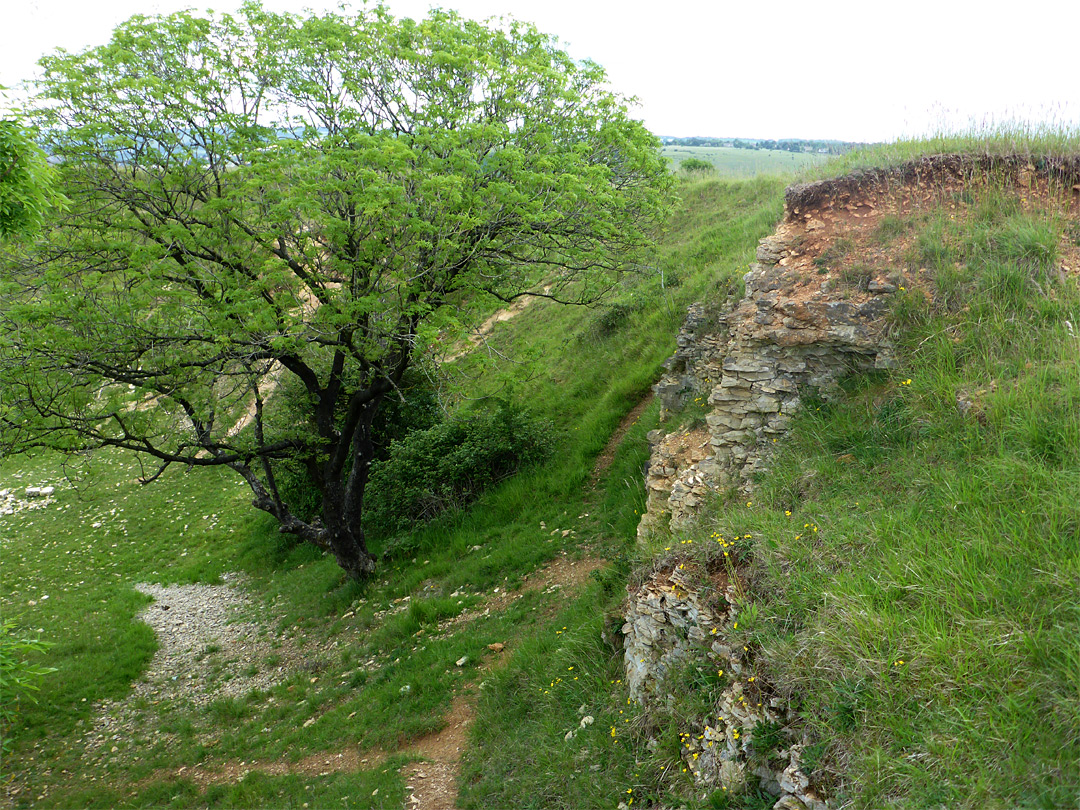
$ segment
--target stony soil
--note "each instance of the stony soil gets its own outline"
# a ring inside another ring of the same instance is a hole
[[[140,583],[135,588],[156,600],[137,617],[152,627],[160,645],[142,678],[134,684],[130,695],[121,701],[105,701],[100,705],[91,730],[83,739],[84,759],[97,760],[103,749],[115,754],[118,743],[154,732],[153,707],[164,705],[178,708],[200,709],[221,698],[239,698],[256,689],[266,691],[304,661],[307,654],[297,642],[274,633],[269,627],[251,618],[252,608],[236,575],[225,574],[223,585],[188,585],[168,586]]]
[[[274,631],[246,594],[240,576],[227,573],[222,585],[182,585],[138,584],[137,589],[155,599],[138,617],[155,631],[160,647],[126,699],[100,703],[89,731],[80,739],[88,780],[97,781],[105,763],[137,755],[137,750],[168,743],[170,735],[161,729],[162,710],[201,711],[217,699],[242,697],[254,689],[267,690],[291,673],[330,653]],[[409,810],[448,810],[456,806],[459,766],[474,716],[475,684],[467,684],[454,700],[440,730],[405,744],[399,753],[413,754],[422,760],[404,767]],[[181,776],[202,787],[242,781],[249,773],[318,775],[365,770],[381,765],[390,751],[346,749],[316,753],[295,762],[280,760],[236,760],[194,763],[155,772],[139,784],[144,785]],[[529,592],[556,594],[579,587],[606,561],[590,557],[574,559],[564,554],[528,576],[515,592],[496,588],[481,605],[443,624],[437,633],[459,632],[470,622],[506,608]],[[512,642],[492,645],[479,669],[482,674],[503,666],[512,654]],[[9,800],[29,789],[30,785],[12,782],[4,790]]]

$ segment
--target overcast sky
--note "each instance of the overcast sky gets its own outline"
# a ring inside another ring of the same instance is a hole
[[[979,3],[963,0],[850,1],[814,0],[691,0],[638,3],[633,0],[388,0],[387,5],[399,16],[422,17],[433,4],[479,19],[508,14],[535,23],[541,30],[558,36],[574,58],[591,58],[605,67],[615,90],[640,99],[636,113],[657,135],[768,138],[823,138],[876,141],[1007,119],[1056,122],[1080,129],[1080,3],[1075,0],[1026,0],[1022,3]],[[0,25],[0,84],[11,86],[34,75],[36,59],[60,46],[74,52],[106,42],[114,26],[135,13],[165,13],[182,8],[234,10],[241,0],[96,0],[8,0]],[[325,0],[263,0],[270,9],[298,11],[337,5]]]

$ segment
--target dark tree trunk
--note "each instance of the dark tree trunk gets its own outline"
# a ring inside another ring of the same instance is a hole
[[[343,524],[336,530],[328,529],[327,537],[331,550],[338,564],[346,573],[349,578],[358,581],[364,581],[373,575],[376,569],[376,559],[367,549],[364,541],[362,528],[358,527],[354,530]]]
[[[328,548],[334,555],[337,562],[350,578],[359,581],[364,581],[374,573],[377,559],[367,549],[359,512],[350,508],[353,498],[348,486],[339,481],[327,481],[323,493],[322,516],[325,528],[324,535]]]
[[[362,581],[371,576],[376,569],[376,558],[367,550],[362,523],[363,500],[375,451],[371,433],[371,425],[383,396],[377,395],[367,403],[355,425],[350,444],[351,462],[343,481],[340,471],[326,482],[323,501],[323,518],[328,529],[327,536],[332,551],[339,564],[351,578]]]
[[[354,580],[363,581],[372,576],[376,568],[376,558],[367,550],[362,523],[363,502],[371,464],[375,451],[371,435],[371,423],[382,397],[376,397],[366,406],[353,434],[351,443],[351,463],[343,481],[340,470],[325,482],[323,497],[323,518],[327,531],[326,536],[331,550],[342,569]]]

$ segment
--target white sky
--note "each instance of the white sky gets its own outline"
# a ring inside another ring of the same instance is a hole
[[[386,3],[397,16],[422,17],[431,5],[440,5],[477,19],[510,14],[560,38],[574,58],[590,58],[606,67],[614,89],[640,99],[636,113],[657,135],[882,140],[1004,120],[1048,121],[1080,128],[1080,2],[1073,0],[977,3],[972,0],[818,0],[690,0],[643,3],[631,0],[390,0]],[[60,46],[75,52],[107,42],[113,27],[134,13],[165,13],[181,8],[234,10],[241,0],[8,0],[0,22],[0,84],[11,86],[34,75],[36,59]],[[263,0],[275,10],[333,7],[335,0]]]

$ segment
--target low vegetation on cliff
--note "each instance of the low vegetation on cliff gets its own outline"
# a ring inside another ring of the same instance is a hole
[[[803,770],[820,797],[859,807],[1067,807],[1076,799],[1078,782],[1076,550],[1080,541],[1080,328],[1080,175],[1077,149],[1010,153],[992,140],[961,153],[931,157],[904,146],[907,162],[883,162],[837,180],[790,189],[781,263],[816,281],[836,312],[877,296],[889,299],[885,317],[890,363],[845,377],[837,390],[806,391],[790,429],[748,439],[767,443],[744,451],[768,460],[743,490],[719,497],[676,542],[662,534],[652,539],[665,566],[703,565],[732,539],[747,594],[731,603],[739,617],[725,627],[728,645],[744,648],[758,700],[786,701],[791,711],[779,728],[759,725],[749,733],[769,741],[747,767],[767,767],[777,751],[799,744]],[[724,679],[694,686],[694,674],[719,658],[705,644],[691,660],[690,679],[672,683],[673,716],[694,736],[715,719]],[[713,805],[728,806],[728,792],[718,777]],[[791,296],[783,271],[769,288]],[[760,806],[745,795],[729,806]],[[696,748],[681,739],[668,752]],[[764,355],[771,336],[756,335]],[[830,329],[816,323],[825,347]]]

